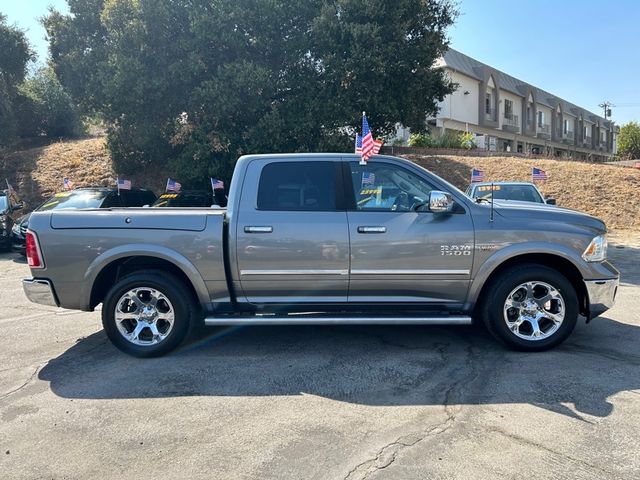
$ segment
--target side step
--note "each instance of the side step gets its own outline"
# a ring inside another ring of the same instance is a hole
[[[206,326],[253,325],[336,325],[340,324],[349,325],[383,325],[400,324],[408,325],[412,324],[419,325],[471,325],[472,319],[468,316],[443,316],[433,317],[409,315],[403,316],[354,316],[294,314],[290,315],[270,315],[236,316],[229,315],[209,316],[203,320]]]

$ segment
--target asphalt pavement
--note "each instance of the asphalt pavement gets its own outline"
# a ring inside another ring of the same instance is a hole
[[[99,313],[72,312],[28,303],[19,282],[30,273],[18,255],[0,253],[0,478],[7,479],[377,479],[640,479],[640,243],[610,247],[612,261],[623,273],[616,306],[588,325],[581,321],[569,341],[552,351],[532,355],[507,351],[479,327],[247,327],[208,330],[208,335],[160,359],[141,360],[126,356],[110,345],[101,329]]]

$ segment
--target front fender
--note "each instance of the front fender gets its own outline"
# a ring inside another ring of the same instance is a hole
[[[94,259],[85,272],[81,293],[82,302],[84,311],[90,309],[91,295],[94,284],[99,274],[109,265],[113,262],[126,257],[147,257],[158,258],[170,262],[178,268],[185,274],[192,284],[199,300],[203,305],[209,302],[209,295],[205,282],[197,268],[185,257],[176,251],[169,248],[153,244],[128,244],[118,246],[106,251]]]
[[[563,245],[546,242],[526,242],[512,244],[496,251],[486,258],[475,272],[474,276],[471,283],[465,309],[472,309],[478,300],[481,290],[492,274],[502,265],[506,262],[517,257],[531,254],[544,255],[559,257],[570,262],[579,271],[583,278],[589,278],[595,275],[597,277],[598,273],[596,269],[582,259],[580,254],[576,251]]]

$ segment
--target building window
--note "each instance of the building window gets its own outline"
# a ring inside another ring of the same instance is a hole
[[[563,120],[563,133],[566,134],[569,132],[569,120],[565,120],[567,119]]]
[[[486,114],[491,114],[492,112],[492,94],[487,92],[485,98],[485,110]]]
[[[527,125],[531,125],[532,123],[532,110],[530,106],[527,106]]]
[[[513,117],[513,103],[511,100],[505,99],[505,106],[504,117],[507,119],[512,119]]]
[[[543,111],[538,111],[538,126],[541,127],[543,126],[545,122],[545,118],[544,113]]]
[[[586,124],[583,128],[583,137],[586,139],[590,137],[591,137],[590,130],[590,129]]]

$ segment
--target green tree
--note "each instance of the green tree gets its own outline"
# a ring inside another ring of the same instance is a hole
[[[14,103],[17,95],[17,87],[24,79],[28,64],[34,57],[24,34],[21,30],[8,24],[6,16],[0,13],[0,145],[5,144],[12,139],[16,131],[16,124]]]
[[[640,123],[632,121],[622,126],[619,134],[617,138],[618,144],[618,153],[619,155],[633,159],[640,159]]]
[[[44,135],[48,137],[71,137],[80,133],[80,124],[69,95],[63,88],[52,69],[46,67],[40,69],[28,78],[18,87],[19,95],[15,103],[20,105],[16,113],[18,118],[19,134],[23,136],[29,136]]]
[[[297,2],[277,0],[69,0],[70,15],[51,11],[44,22],[49,37],[52,62],[63,85],[88,112],[100,112],[110,125],[108,143],[120,172],[167,162],[184,184],[196,186],[210,175],[227,178],[237,157],[243,153],[285,151],[350,150],[353,140],[353,128],[359,124],[361,112],[365,109],[376,137],[390,134],[398,122],[417,132],[425,131],[425,117],[436,112],[436,104],[454,89],[441,70],[432,68],[435,59],[446,51],[446,30],[452,23],[457,11],[449,0],[301,0]]]

